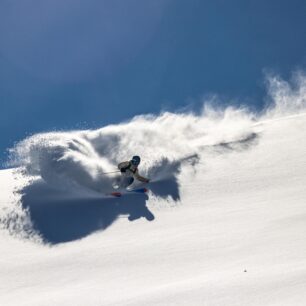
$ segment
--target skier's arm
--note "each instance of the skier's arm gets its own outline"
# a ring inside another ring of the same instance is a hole
[[[138,170],[137,170],[134,175],[134,177],[138,180],[142,182],[147,183],[149,182],[149,179],[142,176],[138,173]]]
[[[125,171],[129,168],[129,164],[130,165],[128,161],[124,162],[122,162],[118,164],[118,169],[122,172],[127,172]]]

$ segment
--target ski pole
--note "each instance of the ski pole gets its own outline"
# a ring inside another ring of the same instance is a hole
[[[117,171],[107,172],[103,172],[99,174],[102,174],[107,175],[108,174],[117,173],[121,171],[119,170],[115,170]]]

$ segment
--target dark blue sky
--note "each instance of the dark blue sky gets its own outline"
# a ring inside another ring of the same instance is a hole
[[[288,80],[292,71],[306,68],[306,0],[258,0],[254,1],[240,0],[225,1],[215,0],[154,0],[150,1],[136,0],[1,0],[0,5],[0,101],[1,105],[0,120],[1,135],[0,142],[0,158],[5,160],[5,150],[19,140],[32,133],[57,129],[91,128],[121,121],[142,113],[158,113],[162,110],[178,110],[190,104],[193,109],[199,109],[204,95],[215,93],[225,97],[224,102],[234,99],[243,102],[256,109],[263,107],[264,83],[264,71],[272,70]]]

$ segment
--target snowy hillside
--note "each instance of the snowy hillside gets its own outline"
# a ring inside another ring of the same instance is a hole
[[[10,163],[14,168],[0,171],[0,272],[0,305],[182,305],[232,306],[237,305],[306,305],[306,248],[304,236],[306,231],[306,81],[302,78],[295,89],[276,79],[271,81],[270,93],[274,106],[261,115],[256,116],[248,111],[229,108],[222,112],[207,108],[202,115],[164,113],[159,116],[143,116],[135,118],[130,122],[94,130],[37,134],[21,142],[13,149]],[[104,174],[115,170],[118,162],[126,159],[135,154],[142,155],[141,173],[151,178],[149,195],[132,194],[119,198],[107,196],[116,173]]]

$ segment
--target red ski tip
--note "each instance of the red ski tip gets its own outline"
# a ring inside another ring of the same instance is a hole
[[[148,192],[148,190],[149,189],[145,188],[143,190],[144,193]]]
[[[122,194],[119,192],[112,192],[111,195],[117,197],[121,197]]]

